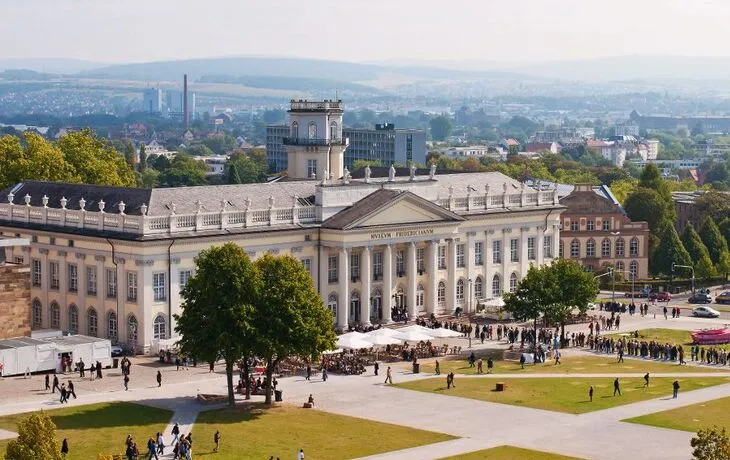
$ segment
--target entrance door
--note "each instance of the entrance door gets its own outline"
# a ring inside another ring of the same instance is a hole
[[[380,322],[382,319],[382,296],[381,291],[377,290],[371,299],[371,306],[370,319],[372,323]]]
[[[360,298],[359,293],[353,293],[351,296],[350,310],[349,315],[350,322],[359,323],[361,318],[360,305]]]

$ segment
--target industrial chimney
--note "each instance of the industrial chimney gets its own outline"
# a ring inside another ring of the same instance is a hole
[[[188,129],[189,116],[188,113],[188,91],[187,74],[184,74],[183,102],[183,113],[184,129],[186,133]]]

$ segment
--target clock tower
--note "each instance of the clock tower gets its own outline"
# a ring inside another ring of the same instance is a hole
[[[341,100],[336,101],[328,100],[321,101],[291,100],[288,112],[289,136],[284,138],[283,142],[287,152],[288,160],[288,174],[289,178],[308,179],[314,178],[322,180],[331,179],[338,179],[343,176],[344,164],[344,152],[348,144],[348,140],[342,137],[343,104]]]

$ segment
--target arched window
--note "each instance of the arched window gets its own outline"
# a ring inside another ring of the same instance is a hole
[[[132,349],[136,350],[137,346],[138,334],[138,323],[137,319],[135,315],[131,314],[128,319],[127,332],[127,343]]]
[[[330,124],[330,139],[334,141],[338,140],[339,138],[338,126],[337,122],[333,121]]]
[[[417,286],[416,295],[416,306],[421,308],[424,307],[425,292],[424,289],[423,284],[419,283]]]
[[[639,253],[639,242],[638,238],[635,237],[630,240],[630,247],[629,256],[632,257],[638,257]]]
[[[570,257],[573,258],[579,258],[580,256],[580,243],[578,239],[574,239],[571,241],[570,250]]]
[[[509,292],[514,293],[516,290],[518,282],[518,277],[516,272],[514,272],[510,275],[509,286]]]
[[[333,293],[328,296],[328,299],[327,306],[330,311],[335,322],[337,321],[337,311],[338,299],[336,294]]]
[[[623,261],[617,261],[615,265],[616,271],[620,273],[623,279],[624,278],[626,277],[625,269],[625,265]]]
[[[78,334],[79,320],[79,315],[77,306],[75,304],[71,304],[68,309],[68,332],[74,334]]]
[[[32,329],[42,329],[42,323],[43,309],[40,300],[36,298],[32,303],[32,321],[31,323]]]
[[[499,275],[495,274],[492,280],[492,297],[495,298],[500,297],[502,296],[501,279]]]
[[[350,309],[349,316],[351,321],[360,322],[360,295],[358,291],[353,291],[350,296]]]
[[[638,265],[637,261],[633,260],[630,264],[629,269],[629,279],[632,280],[636,280],[638,275]]]
[[[608,238],[602,240],[601,256],[604,258],[610,258],[611,256],[611,242]]]
[[[89,307],[87,314],[87,335],[94,337],[98,337],[98,318],[97,311],[93,307]]]
[[[477,299],[481,299],[484,297],[483,294],[483,283],[482,279],[479,275],[475,280],[474,283],[474,297]]]
[[[372,296],[371,301],[372,301],[371,306],[370,320],[374,323],[382,319],[382,293],[380,289],[375,289]]]
[[[438,305],[442,307],[446,305],[446,286],[444,282],[440,281],[438,285],[437,297]]]
[[[60,329],[60,307],[57,302],[53,301],[50,305],[49,311],[50,315],[50,329]]]
[[[116,343],[118,337],[117,314],[113,311],[109,311],[107,318],[107,336],[110,341]]]
[[[624,257],[625,251],[624,252],[625,245],[625,241],[621,238],[620,238],[616,240],[615,247],[615,255],[617,258]]]
[[[558,257],[560,258],[564,258],[564,244],[562,240],[562,238],[559,242],[559,250]]]
[[[295,139],[299,137],[298,128],[298,123],[295,121],[294,121],[291,126],[291,137]]]
[[[591,239],[589,239],[586,244],[586,257],[595,257],[596,253],[596,245],[595,240]]]
[[[311,139],[317,139],[317,126],[316,122],[312,121],[309,123],[308,132],[308,138]]]
[[[166,319],[163,314],[158,314],[155,318],[153,324],[153,335],[154,339],[167,339],[167,328]]]
[[[456,290],[456,296],[457,304],[462,305],[464,304],[464,297],[465,299],[464,290],[465,284],[464,279],[460,279],[457,281]]]

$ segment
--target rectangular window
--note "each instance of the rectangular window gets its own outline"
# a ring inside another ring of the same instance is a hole
[[[570,230],[573,231],[578,231],[579,229],[579,225],[578,221],[571,221],[570,226]]]
[[[553,258],[553,249],[552,245],[553,243],[552,236],[544,236],[543,244],[543,248],[544,258]]]
[[[42,276],[42,264],[41,260],[33,259],[32,262],[32,282],[33,286],[41,286]]]
[[[308,159],[307,162],[307,177],[309,178],[316,177],[317,171],[317,160],[315,159]]]
[[[457,244],[456,247],[456,267],[461,268],[465,267],[465,244]]]
[[[595,221],[591,219],[592,220],[588,220],[586,226],[587,231],[594,231],[595,229]]]
[[[338,283],[338,258],[335,254],[335,256],[328,256],[328,283]]]
[[[446,269],[446,249],[447,249],[445,245],[440,245],[438,248],[438,268],[441,270]]]
[[[350,253],[350,273],[352,281],[355,282],[360,279],[360,253]]]
[[[116,269],[112,268],[106,268],[106,296],[109,298],[117,298],[117,273]]]
[[[519,240],[520,239],[514,238],[510,240],[510,258],[511,262],[518,262],[519,260]]]
[[[154,301],[166,301],[166,273],[153,273],[153,289]]]
[[[179,289],[181,293],[183,289],[184,289],[186,285],[192,274],[192,270],[184,270],[179,272]]]
[[[309,258],[305,258],[301,259],[301,262],[308,274],[311,276],[312,270],[312,260]]]
[[[401,251],[396,251],[396,272],[398,277],[402,277],[405,276],[406,267],[405,260],[405,251],[399,250]]]
[[[78,292],[78,266],[75,264],[68,264],[68,292]]]
[[[611,229],[611,223],[609,219],[604,219],[602,222],[602,230],[605,231],[610,231]]]
[[[528,260],[535,260],[536,258],[535,243],[535,237],[528,237],[527,240],[527,250]]]
[[[373,252],[373,279],[378,280],[382,279],[383,271],[383,252]]]
[[[493,243],[492,253],[493,257],[493,263],[500,263],[502,262],[501,251],[501,241],[496,239]]]
[[[474,262],[476,266],[479,266],[483,265],[483,242],[475,242],[474,249]]]
[[[127,300],[129,301],[136,302],[137,300],[138,280],[136,272],[127,272]]]
[[[86,267],[87,295],[97,295],[97,271],[96,267]]]
[[[55,261],[49,262],[50,282],[50,289],[59,289],[60,285],[60,270],[59,263]]]
[[[416,250],[416,254],[417,270],[419,274],[423,274],[425,271],[425,249],[423,248],[417,248]]]

